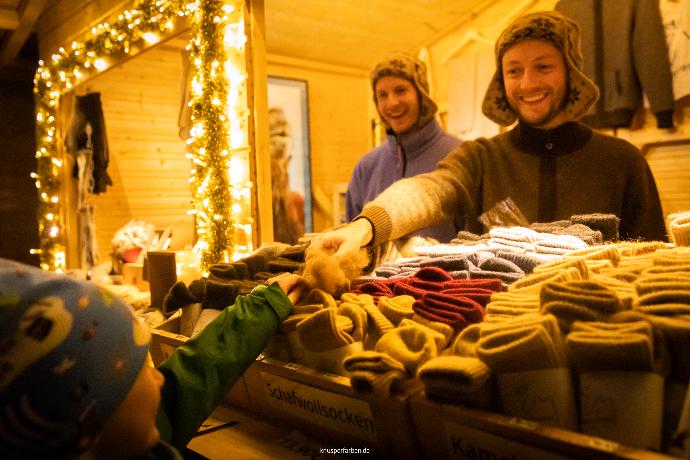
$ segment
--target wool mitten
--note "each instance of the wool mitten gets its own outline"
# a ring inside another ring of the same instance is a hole
[[[398,385],[409,378],[403,365],[399,362],[387,354],[374,351],[364,351],[346,357],[343,361],[343,368],[349,373],[352,387],[358,393],[370,394],[382,398],[388,398]]]
[[[388,320],[396,326],[404,319],[413,317],[414,312],[411,305],[416,301],[412,296],[403,295],[390,298],[386,297],[382,297],[379,299],[378,306],[379,310],[384,314]]]
[[[329,308],[318,311],[306,318],[297,324],[296,329],[298,335],[301,343],[305,349],[316,352],[325,351],[342,347],[355,342],[350,333],[353,329],[353,324],[350,318],[337,315],[336,309]]]
[[[167,317],[180,308],[194,303],[198,303],[199,301],[188,288],[184,282],[178,281],[170,288],[164,299],[162,311]]]
[[[413,378],[416,374],[417,368],[428,360],[437,356],[443,350],[438,347],[444,346],[445,338],[442,334],[420,325],[410,325],[408,326],[400,327],[390,330],[381,337],[376,344],[375,351],[385,353],[392,357],[403,364],[408,374]]]

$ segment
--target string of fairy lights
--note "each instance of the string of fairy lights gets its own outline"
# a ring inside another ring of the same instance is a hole
[[[202,270],[214,263],[238,258],[252,250],[251,183],[249,179],[249,162],[247,90],[247,74],[245,60],[244,2],[240,0],[140,0],[130,9],[123,11],[114,21],[97,24],[84,42],[74,41],[68,48],[61,48],[46,61],[41,60],[34,79],[36,110],[36,148],[37,170],[31,174],[39,194],[38,226],[40,247],[31,251],[40,255],[40,267],[45,270],[62,271],[66,268],[65,208],[61,198],[64,156],[57,120],[60,97],[84,79],[106,69],[111,64],[159,40],[172,32],[178,17],[192,17],[192,39],[189,45],[192,62],[192,124],[191,137],[188,141],[188,155],[193,164],[190,180],[192,188],[192,208],[189,212],[195,215],[197,240],[195,248]]]

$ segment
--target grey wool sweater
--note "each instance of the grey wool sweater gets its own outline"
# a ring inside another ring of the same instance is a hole
[[[597,133],[577,122],[570,122],[550,130],[542,130],[519,124],[511,130],[493,137],[467,141],[448,154],[435,171],[398,181],[367,205],[360,215],[372,223],[374,234],[372,244],[376,246],[388,240],[397,239],[442,220],[461,216],[465,218],[466,230],[479,233],[486,231],[477,219],[481,214],[508,197],[512,198],[529,222],[549,222],[568,218],[576,214],[602,213],[614,214],[620,218],[620,238],[626,239],[667,240],[659,196],[651,171],[641,152],[628,141]]]

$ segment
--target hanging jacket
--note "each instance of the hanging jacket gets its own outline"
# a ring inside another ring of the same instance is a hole
[[[93,189],[92,193],[97,194],[105,192],[107,186],[114,185],[107,171],[109,160],[109,153],[106,135],[105,123],[100,98],[100,93],[90,93],[82,96],[76,96],[74,113],[70,122],[65,139],[65,144],[69,153],[76,157],[78,151],[87,148],[89,137],[87,133],[87,124],[91,126],[91,133],[90,137],[93,161]]]
[[[560,0],[555,9],[580,25],[585,74],[594,80],[602,93],[593,113],[582,120],[594,128],[610,128],[630,126],[634,112],[641,102],[643,90],[649,102],[650,108],[656,117],[658,128],[669,128],[673,126],[672,116],[674,107],[671,70],[668,55],[668,50],[659,8],[658,0]]]

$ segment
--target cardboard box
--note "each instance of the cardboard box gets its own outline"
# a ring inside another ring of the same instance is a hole
[[[299,364],[285,362],[269,357],[256,361],[245,374],[245,379],[254,411],[271,422],[289,425],[312,437],[322,439],[336,447],[359,449],[359,453],[375,454],[378,458],[411,459],[419,457],[407,401],[409,394],[385,399],[362,396],[353,390],[348,377],[318,371]]]
[[[176,349],[187,341],[189,337],[179,334],[181,315],[181,311],[177,310],[171,317],[152,330],[152,336],[150,346],[150,352],[154,365],[158,366],[177,350]],[[243,374],[229,391],[225,398],[225,402],[233,406],[239,407],[249,411],[253,411]]]
[[[475,458],[515,460],[524,459],[545,459],[671,459],[671,457],[648,450],[641,449],[535,422],[485,411],[447,404],[428,400],[422,391],[409,399],[410,408],[418,443],[424,458],[445,459],[458,459]]]

